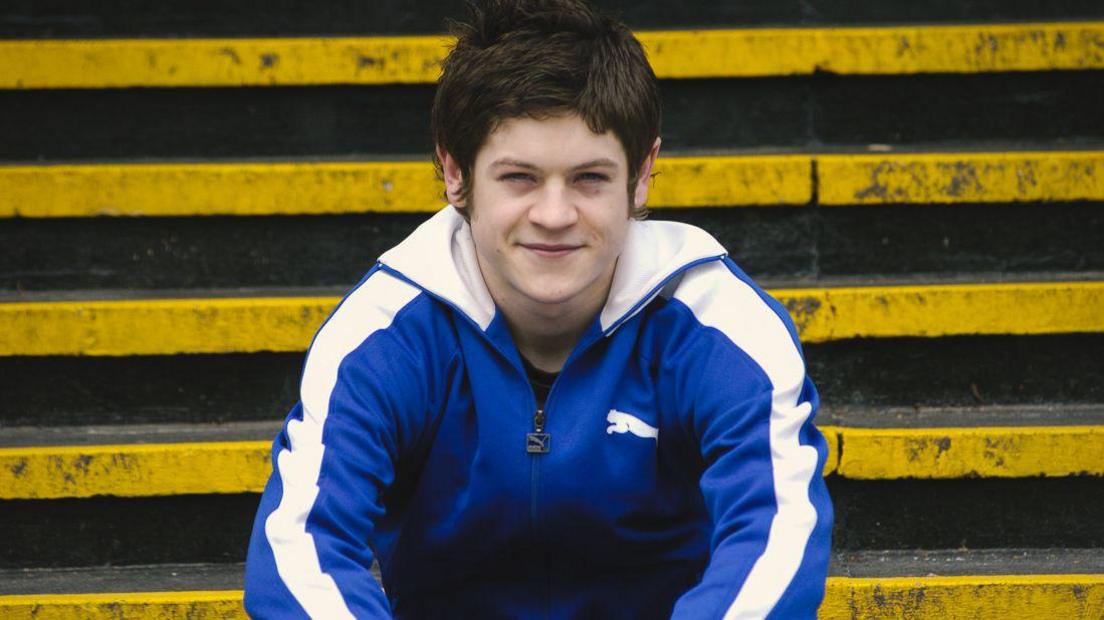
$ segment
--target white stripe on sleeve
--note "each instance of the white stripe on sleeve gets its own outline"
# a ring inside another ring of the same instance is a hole
[[[306,530],[306,521],[319,492],[317,485],[325,447],[322,442],[322,429],[327,417],[331,394],[336,384],[339,366],[344,358],[375,332],[389,327],[397,313],[418,295],[418,289],[382,271],[377,271],[348,296],[318,333],[307,355],[301,385],[302,419],[288,422],[290,449],[282,450],[277,457],[277,468],[283,487],[280,504],[265,521],[265,533],[274,555],[278,573],[293,596],[312,618],[353,618],[333,578],[322,570],[313,537]]]
[[[725,620],[764,618],[777,603],[800,567],[808,540],[817,522],[817,515],[808,493],[816,468],[818,456],[816,448],[799,444],[799,431],[812,412],[810,402],[798,402],[805,375],[804,363],[784,323],[750,286],[732,274],[723,262],[714,262],[692,270],[681,283],[675,297],[687,305],[702,324],[716,328],[752,358],[766,373],[773,387],[772,406],[769,425],[771,464],[777,511],[771,522],[766,547],[754,564],[739,592],[724,616]]]

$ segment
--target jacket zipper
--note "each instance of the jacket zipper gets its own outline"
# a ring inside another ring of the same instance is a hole
[[[539,536],[537,515],[538,505],[538,493],[540,477],[540,457],[550,451],[550,436],[545,432],[546,414],[543,406],[538,408],[535,393],[532,400],[533,418],[533,432],[527,434],[527,451],[530,455],[531,471],[531,489],[530,516],[531,530],[536,552],[539,556],[541,567],[544,572],[545,589],[543,618],[550,618],[550,593],[551,587],[547,551]]]
[[[532,533],[545,575],[544,618],[551,616],[551,573],[547,548],[541,541],[538,529],[538,497],[541,456],[551,451],[551,435],[546,432],[547,414],[547,406],[551,401],[555,386],[571,358],[569,358],[550,388],[543,407],[537,405],[536,396],[531,387],[533,418],[533,431],[527,435],[527,450],[531,457],[531,492],[530,515]],[[528,376],[523,372],[523,375],[528,385]]]

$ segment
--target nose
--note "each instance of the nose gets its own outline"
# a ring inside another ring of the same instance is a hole
[[[536,202],[529,208],[528,217],[530,222],[540,227],[553,230],[566,228],[575,224],[578,218],[577,209],[567,188],[563,183],[546,183]]]

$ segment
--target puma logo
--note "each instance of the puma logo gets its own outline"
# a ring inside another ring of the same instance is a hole
[[[607,421],[611,423],[607,430],[607,434],[618,433],[622,434],[628,432],[642,438],[654,438],[658,443],[658,429],[645,423],[638,418],[630,414],[619,411],[612,408],[607,416]]]

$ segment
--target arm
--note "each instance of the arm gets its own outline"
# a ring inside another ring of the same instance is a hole
[[[304,437],[311,433],[301,403],[294,408],[273,447],[273,471],[261,499],[250,542],[246,566],[245,607],[251,618],[390,618],[389,602],[370,571],[374,557],[367,543],[374,530],[374,519],[383,512],[380,498],[393,476],[391,461],[380,443],[364,444],[362,456],[336,445],[317,444],[317,437]],[[368,479],[364,487],[338,488],[338,479]],[[339,588],[338,577],[343,584],[359,583],[355,588]]]
[[[787,390],[765,390],[761,394],[705,417],[701,431],[701,453],[706,466],[699,482],[714,524],[711,559],[700,583],[681,597],[674,610],[674,618],[814,618],[825,590],[833,511],[821,473],[827,454],[827,443],[811,421],[818,400],[812,383],[807,379]]]
[[[677,295],[700,327],[682,348],[679,376],[691,432],[697,439],[703,466],[699,484],[713,523],[710,560],[700,582],[677,601],[674,618],[814,618],[825,589],[833,517],[832,507],[822,475],[828,445],[812,422],[818,403],[816,391],[806,373],[795,331],[784,308],[756,287],[727,259],[723,264],[710,265],[685,280]]]
[[[371,279],[339,306],[315,339],[304,366],[300,403],[292,410],[273,447],[273,472],[264,492],[255,521],[246,564],[245,610],[255,618],[391,618],[389,602],[370,571],[375,556],[370,546],[384,510],[383,497],[395,478],[395,466],[404,447],[420,426],[420,412],[426,411],[426,376],[418,373],[411,356],[389,329],[394,316],[371,301],[386,292]]]

